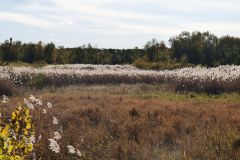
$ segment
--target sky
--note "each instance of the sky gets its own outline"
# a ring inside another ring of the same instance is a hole
[[[11,37],[15,40],[20,40],[24,42],[34,42],[43,41],[44,43],[53,42],[58,46],[75,47],[90,43],[99,48],[131,48],[138,47],[142,48],[146,42],[154,38],[160,41],[168,42],[169,38],[176,36],[183,31],[209,31],[218,36],[228,35],[240,37],[240,0],[0,0],[0,43]]]

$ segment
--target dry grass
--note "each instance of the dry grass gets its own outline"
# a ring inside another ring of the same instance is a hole
[[[65,148],[67,144],[75,145],[85,155],[81,158],[88,160],[94,159],[139,160],[154,160],[158,159],[169,160],[186,160],[195,159],[199,160],[214,159],[231,159],[235,160],[240,159],[239,139],[240,137],[240,109],[239,94],[228,94],[211,97],[204,95],[190,94],[180,95],[166,91],[166,86],[136,85],[122,85],[120,86],[88,86],[72,87],[56,89],[47,89],[33,93],[38,97],[42,97],[43,101],[49,101],[53,103],[53,114],[59,118],[60,122],[60,126],[53,126],[51,116],[38,113],[36,109],[34,114],[35,120],[40,120],[41,123],[36,124],[37,134],[42,134],[43,138],[36,147],[38,159],[50,160],[59,160],[78,159],[70,156]],[[48,148],[48,139],[56,129],[62,132],[63,138],[59,141],[62,150],[60,154],[54,154]],[[11,107],[23,98],[19,96],[10,99],[10,103],[6,105],[0,104],[2,113],[9,113]],[[25,96],[30,94],[29,91]]]

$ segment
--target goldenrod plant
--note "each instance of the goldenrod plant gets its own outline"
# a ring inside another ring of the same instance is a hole
[[[34,126],[32,122],[32,118],[30,114],[30,110],[28,107],[23,105],[19,105],[12,113],[10,117],[3,119],[5,118],[0,119],[1,120],[0,135],[0,160],[23,160],[32,155],[33,151],[33,145],[35,142],[35,137]]]
[[[52,125],[59,126],[59,120],[53,114],[50,110],[53,106],[52,103],[48,102],[45,104],[43,104],[42,100],[36,98],[32,95],[30,95],[29,99],[24,98],[24,105],[20,105],[12,112],[10,116],[2,118],[0,113],[0,160],[16,160],[37,159],[34,151],[34,147],[40,140],[41,135],[35,140],[36,133],[34,129],[34,126],[30,112],[35,110],[35,112],[40,111],[44,114],[46,114],[48,109],[48,113],[50,113],[52,117]],[[60,154],[60,147],[58,142],[62,137],[59,132],[55,131],[52,138],[48,138],[49,142],[49,149],[55,154]],[[70,145],[66,147],[68,149],[70,154],[74,156],[82,157],[82,153],[76,148]],[[9,101],[8,97],[4,94],[2,97],[3,100],[0,102],[7,104]],[[35,118],[37,117],[32,117]]]

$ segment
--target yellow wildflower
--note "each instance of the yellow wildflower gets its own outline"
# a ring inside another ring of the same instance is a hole
[[[0,136],[4,138],[7,138],[9,134],[9,129],[10,127],[8,123],[1,132],[0,135]]]
[[[16,119],[16,112],[12,112],[11,119],[14,120]]]
[[[9,145],[8,147],[8,151],[6,152],[11,153],[12,153],[14,146],[13,145]]]
[[[29,111],[30,113],[29,109],[26,109],[25,111],[25,115],[28,116],[29,116]]]
[[[31,143],[29,144],[28,144],[27,148],[28,152],[32,152],[33,148],[33,144]]]
[[[31,123],[26,123],[26,129],[31,129]]]

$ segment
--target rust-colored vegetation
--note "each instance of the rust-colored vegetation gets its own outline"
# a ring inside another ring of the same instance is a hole
[[[58,126],[52,125],[52,119],[50,115],[34,110],[34,120],[41,123],[34,124],[36,129],[42,136],[42,139],[35,147],[38,159],[51,160],[55,159],[58,160],[79,159],[79,157],[74,157],[70,156],[66,148],[67,145],[73,145],[81,151],[82,155],[81,159],[90,160],[94,159],[98,160],[102,159],[131,160],[155,160],[159,159],[168,160],[172,159],[181,160],[185,160],[196,159],[200,160],[213,159],[231,159],[235,160],[240,159],[240,109],[239,94],[231,94],[210,96],[191,93],[185,94],[177,94],[171,91],[166,91],[165,87],[146,85],[122,85],[118,86],[84,86],[61,88],[45,89],[34,93],[36,97],[41,97],[44,101],[53,103],[52,113],[58,117],[59,122]],[[48,140],[57,129],[62,136],[58,143],[62,149],[58,154],[50,152]],[[2,115],[6,114],[10,112],[12,106],[18,103],[23,97],[33,93],[28,91],[25,96],[13,96],[10,100],[9,104],[0,104]]]

